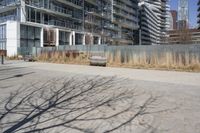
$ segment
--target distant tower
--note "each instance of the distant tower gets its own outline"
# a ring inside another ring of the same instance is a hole
[[[170,10],[170,15],[172,20],[171,21],[170,26],[172,27],[169,27],[173,30],[176,30],[177,28],[177,11],[175,10]]]
[[[189,0],[178,0],[178,27],[179,29],[186,28],[188,27],[189,23],[189,13],[188,6],[189,8],[188,1]]]

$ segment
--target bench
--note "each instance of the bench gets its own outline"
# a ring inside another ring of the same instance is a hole
[[[107,58],[102,56],[92,56],[88,59],[90,60],[90,65],[95,66],[106,66],[107,62]]]

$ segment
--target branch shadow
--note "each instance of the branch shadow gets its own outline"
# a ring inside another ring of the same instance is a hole
[[[20,69],[27,68],[25,67],[14,67],[10,68],[0,69],[0,72],[3,71],[15,70]]]
[[[15,78],[18,78],[28,75],[35,73],[36,72],[28,72],[30,73],[17,74],[10,77],[0,79],[0,81],[3,81]]]

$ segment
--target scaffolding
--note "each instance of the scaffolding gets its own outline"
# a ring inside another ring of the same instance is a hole
[[[134,28],[136,31],[138,22],[137,17],[137,9],[138,0],[0,0],[1,5],[0,6],[5,5],[5,7],[9,7],[11,5],[15,5],[12,9],[10,8],[6,10],[0,9],[0,20],[5,22],[9,20],[16,21],[20,26],[20,37],[17,39],[21,41],[20,42],[19,46],[29,49],[31,47],[47,47],[51,46],[55,47],[59,45],[87,45],[85,38],[88,34],[92,37],[90,44],[112,44],[117,42],[120,44],[132,44],[133,32]],[[16,7],[16,3],[20,3],[20,5]]]

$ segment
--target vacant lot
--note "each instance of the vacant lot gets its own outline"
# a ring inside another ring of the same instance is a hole
[[[80,79],[82,78],[100,76],[106,77],[115,76],[119,79],[123,77],[124,81],[120,83],[121,87],[139,90],[140,93],[145,93],[157,96],[159,96],[159,103],[154,107],[158,110],[167,110],[165,111],[153,114],[148,118],[151,122],[151,126],[159,133],[200,133],[200,73],[173,72],[167,71],[141,70],[118,68],[111,68],[95,67],[72,65],[63,65],[43,63],[29,63],[21,62],[15,61],[17,62],[8,62],[4,65],[0,67],[0,98],[1,100],[8,96],[12,92],[16,90],[22,86],[31,84],[39,82],[44,82],[50,79],[56,79],[68,77],[76,77]],[[140,130],[134,128],[135,132],[139,132]]]

